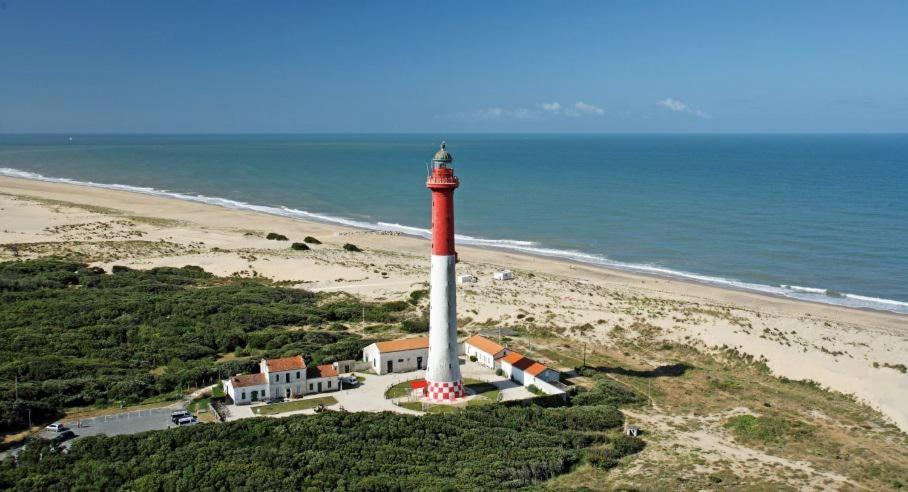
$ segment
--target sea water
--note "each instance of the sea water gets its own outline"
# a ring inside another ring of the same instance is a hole
[[[455,194],[458,243],[507,249],[828,303],[908,313],[908,135],[478,135],[456,134],[446,136],[462,186]],[[0,135],[0,175],[82,183],[211,203],[223,206],[426,236],[430,222],[426,167],[443,137],[439,135],[190,135],[170,136]]]

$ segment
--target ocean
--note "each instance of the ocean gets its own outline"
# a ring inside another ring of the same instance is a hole
[[[643,135],[455,134],[446,136],[462,186],[456,193],[458,242],[536,254],[820,302],[908,313],[908,135]],[[425,187],[426,168],[442,137],[434,135],[6,135],[0,137],[0,171],[2,175],[88,184],[211,203],[222,206],[425,236],[429,226],[429,193]]]

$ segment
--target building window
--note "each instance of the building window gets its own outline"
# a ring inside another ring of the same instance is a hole
[[[330,388],[332,387],[332,382],[329,380],[327,383],[327,387]]]
[[[279,382],[279,374],[276,374],[275,377],[275,382]]]
[[[300,373],[298,370],[296,373],[296,378],[297,380],[300,379]]]
[[[285,373],[285,383],[289,383],[290,379],[290,373],[288,372],[289,373]]]
[[[312,391],[313,389],[313,384],[311,383],[309,383],[309,391]]]
[[[246,394],[247,393],[243,392],[241,394],[241,400],[245,400],[246,398]]]

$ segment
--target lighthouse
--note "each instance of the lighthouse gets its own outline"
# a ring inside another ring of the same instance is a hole
[[[452,167],[453,157],[446,149],[446,145],[444,141],[435,155],[427,179],[427,187],[431,191],[432,205],[432,246],[431,267],[429,348],[427,365],[425,396],[430,400],[442,402],[451,401],[464,396],[464,389],[459,365],[457,341],[455,266],[457,260],[454,237],[454,190],[460,185]]]

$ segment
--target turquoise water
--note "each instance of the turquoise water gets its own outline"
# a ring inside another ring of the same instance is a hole
[[[689,135],[508,135],[448,135],[462,185],[456,194],[459,243],[513,249],[818,301],[908,313],[908,135],[693,136]],[[148,193],[177,193],[182,198],[293,216],[306,217],[422,235],[429,224],[429,195],[424,185],[426,166],[441,138],[427,135],[275,136],[73,136],[0,136],[0,173],[37,179],[64,179],[119,186]]]

